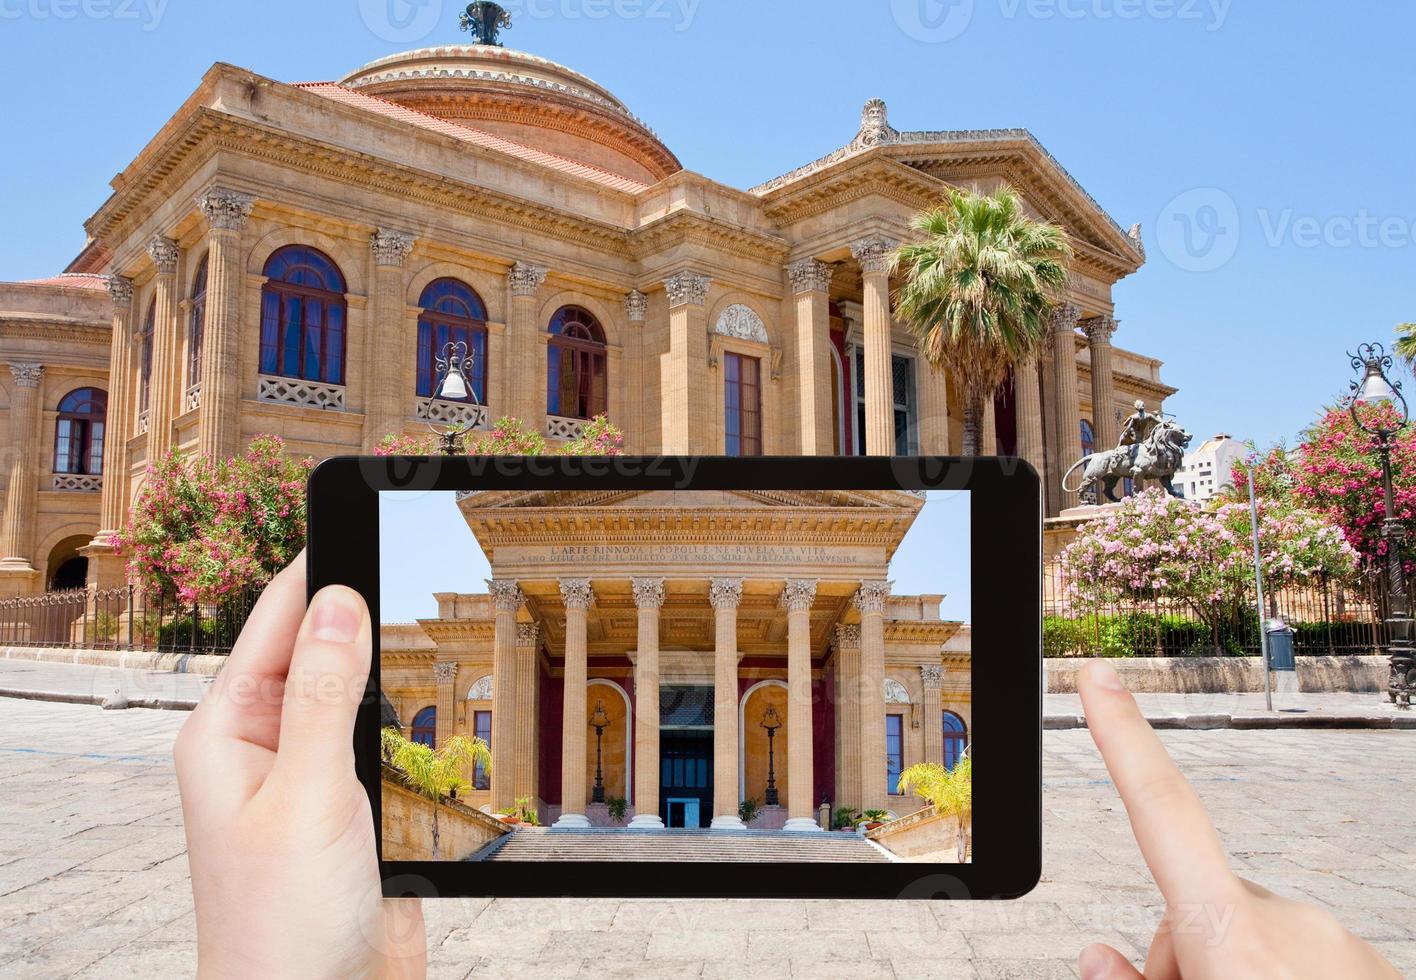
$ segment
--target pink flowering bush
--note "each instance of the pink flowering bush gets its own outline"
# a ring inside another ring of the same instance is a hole
[[[567,443],[556,450],[552,450],[544,436],[518,419],[507,417],[498,420],[487,432],[464,438],[462,452],[471,455],[525,456],[559,455],[570,456],[610,456],[623,454],[624,434],[604,416],[600,415],[586,423],[581,438]],[[381,456],[429,456],[441,453],[441,440],[432,433],[417,436],[391,435],[384,438],[375,452]]]
[[[286,457],[283,440],[273,436],[258,436],[243,455],[219,461],[168,454],[151,467],[116,546],[127,559],[127,570],[140,584],[149,601],[223,604],[264,585],[304,547],[306,529],[305,486],[312,461]]]

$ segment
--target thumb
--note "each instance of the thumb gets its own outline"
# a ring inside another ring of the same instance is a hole
[[[313,599],[296,636],[282,704],[276,767],[306,782],[354,774],[352,739],[357,709],[364,696],[371,660],[371,624],[366,604],[359,594],[341,585],[323,588]]]
[[[1118,950],[1104,944],[1096,943],[1085,948],[1079,956],[1079,972],[1082,980],[1143,980],[1142,975]]]

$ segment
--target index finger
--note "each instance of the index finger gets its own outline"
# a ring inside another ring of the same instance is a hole
[[[1231,873],[1221,841],[1199,797],[1180,772],[1114,670],[1101,661],[1095,661],[1082,670],[1078,683],[1089,729],[1123,801],[1139,848],[1161,892],[1171,906],[1211,902],[1226,889],[1236,886],[1238,879]]]

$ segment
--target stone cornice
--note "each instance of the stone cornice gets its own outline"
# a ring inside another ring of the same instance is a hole
[[[639,228],[630,234],[630,246],[633,257],[640,260],[664,253],[682,245],[695,245],[774,265],[782,265],[792,248],[786,240],[692,211],[676,210]]]
[[[840,167],[763,196],[762,203],[766,216],[778,224],[791,224],[823,214],[868,197],[877,196],[897,203],[907,210],[913,212],[937,203],[946,185],[937,178],[881,155],[871,155],[852,160]]]
[[[7,314],[0,314],[0,338],[32,340],[46,343],[91,344],[106,351],[111,330],[111,323],[96,324],[85,324],[61,317],[38,314],[31,316]]]

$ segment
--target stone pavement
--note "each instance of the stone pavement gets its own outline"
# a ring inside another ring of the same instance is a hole
[[[1161,909],[1096,751],[1085,731],[1052,731],[1045,735],[1045,880],[1033,894],[1015,903],[800,901],[456,900],[427,903],[434,977],[754,977],[1073,977],[1076,954],[1089,941],[1101,939],[1140,959]],[[0,975],[11,977],[189,975],[194,969],[194,924],[170,746],[185,713],[161,711],[104,711],[92,706],[0,700]],[[1416,972],[1416,838],[1404,831],[1416,806],[1416,781],[1409,778],[1412,734],[1401,731],[1231,731],[1165,731],[1161,736],[1208,804],[1241,873],[1284,895],[1325,905],[1406,971]]]
[[[58,663],[6,659],[0,661],[0,697],[100,705],[145,707],[190,710],[199,701],[212,678],[194,674]]]

